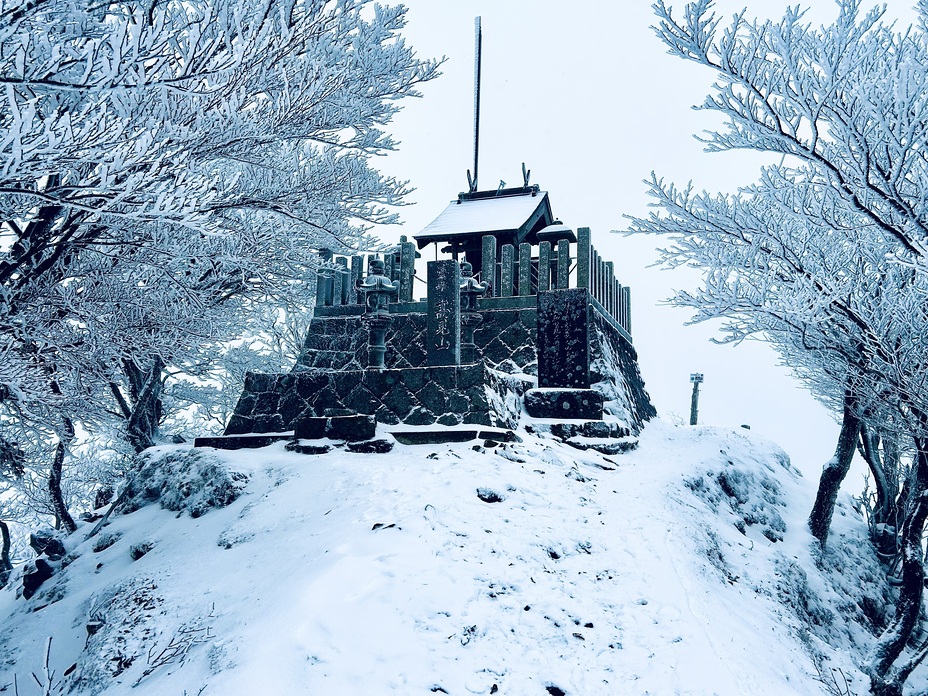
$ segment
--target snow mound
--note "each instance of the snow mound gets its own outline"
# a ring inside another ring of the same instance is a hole
[[[800,478],[778,447],[751,435],[706,428],[674,428],[658,422],[645,427],[637,450],[618,456],[574,449],[549,435],[521,432],[523,443],[487,447],[473,443],[397,446],[388,454],[295,455],[278,444],[259,450],[220,453],[169,447],[151,456],[162,472],[146,478],[141,490],[184,490],[167,500],[196,500],[195,483],[206,469],[227,471],[227,489],[242,489],[228,504],[198,518],[178,517],[151,504],[114,519],[105,531],[114,542],[96,553],[84,527],[68,540],[73,560],[57,579],[63,589],[52,599],[18,600],[12,590],[0,592],[0,686],[18,676],[21,696],[29,672],[40,669],[48,636],[54,636],[49,662],[61,687],[76,694],[182,694],[543,694],[825,694],[833,674],[854,694],[866,694],[868,682],[857,667],[885,619],[889,593],[866,539],[866,529],[846,500],[839,504],[828,553],[817,551],[804,523],[814,495],[814,483]],[[178,481],[165,488],[161,476]]]

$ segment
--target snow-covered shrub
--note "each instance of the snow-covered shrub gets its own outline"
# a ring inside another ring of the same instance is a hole
[[[834,612],[826,606],[817,593],[810,586],[807,574],[797,562],[779,554],[775,561],[776,589],[778,598],[781,603],[792,611],[804,626],[816,633],[815,627],[828,628],[834,619]]]
[[[129,552],[133,561],[139,560],[141,558],[154,548],[154,542],[145,541],[144,542],[140,542],[131,546]]]
[[[113,678],[121,674],[145,657],[156,640],[156,628],[153,619],[164,602],[153,580],[145,578],[135,578],[110,587],[95,599],[86,618],[88,627],[93,626],[93,631],[89,630],[86,644],[77,661],[75,670],[71,678],[71,690],[93,696],[112,686]]]
[[[815,559],[816,566],[823,574],[836,597],[841,598],[836,609],[844,619],[866,629],[873,635],[879,634],[885,627],[891,617],[894,595],[889,580],[880,563],[873,547],[868,544],[860,544],[849,542],[840,531],[830,545],[817,553]]]
[[[179,512],[186,511],[194,518],[201,516],[211,509],[225,507],[238,498],[248,478],[245,474],[229,470],[220,459],[201,450],[189,449],[164,451],[141,454],[139,468],[129,481],[127,491],[117,509],[121,513],[130,513],[156,501],[165,509]]]
[[[729,462],[718,472],[709,471],[699,476],[687,479],[684,483],[695,495],[703,500],[710,508],[717,510],[723,501],[727,502],[734,517],[733,523],[742,533],[746,533],[747,527],[755,527],[768,539],[773,542],[781,541],[786,530],[786,525],[777,508],[786,505],[776,480],[762,472],[753,472],[737,468]]]
[[[119,532],[107,532],[100,535],[95,541],[92,548],[95,553],[98,553],[114,545],[123,535]]]

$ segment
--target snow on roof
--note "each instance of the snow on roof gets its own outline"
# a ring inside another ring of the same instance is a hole
[[[413,238],[422,241],[426,238],[445,238],[457,235],[515,230],[524,225],[547,199],[547,192],[539,191],[534,195],[528,194],[507,196],[474,200],[452,201],[441,214]]]

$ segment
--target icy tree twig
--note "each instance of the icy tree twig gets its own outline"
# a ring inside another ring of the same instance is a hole
[[[158,652],[156,645],[149,650],[148,659],[148,666],[133,684],[133,688],[137,686],[148,676],[161,667],[176,663],[182,664],[193,647],[206,642],[213,637],[211,631],[212,627],[207,622],[215,617],[215,604],[212,604],[208,614],[188,624],[181,625],[166,646]],[[198,694],[203,692],[202,688]]]

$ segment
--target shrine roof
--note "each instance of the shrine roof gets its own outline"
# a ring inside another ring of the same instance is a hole
[[[457,200],[452,201],[441,214],[418,234],[413,236],[420,248],[430,243],[443,242],[458,242],[492,233],[504,237],[512,243],[519,243],[553,221],[547,193],[533,186],[516,189],[506,189],[496,192],[480,192],[460,195]]]

